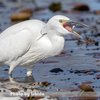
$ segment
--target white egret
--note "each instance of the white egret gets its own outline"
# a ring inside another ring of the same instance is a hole
[[[65,41],[63,36],[69,34],[73,34],[80,38],[82,38],[81,36],[74,31],[73,30],[73,29],[77,23],[79,25],[88,27],[88,26],[81,23],[75,22],[64,16],[61,15],[57,15],[53,17],[46,23],[45,23],[39,20],[30,20],[19,23],[8,28],[0,34],[0,65],[6,65],[10,66],[9,73],[10,74],[12,74],[13,69],[17,66],[22,66],[26,67],[27,71],[27,75],[30,76],[32,75],[32,71],[35,63],[46,58],[52,57],[60,54],[64,48]],[[69,27],[69,24],[72,24],[73,28]]]

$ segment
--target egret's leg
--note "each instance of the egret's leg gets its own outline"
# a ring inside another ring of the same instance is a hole
[[[9,71],[9,75],[12,75],[12,72],[16,66],[14,65],[16,64],[11,64],[10,67]]]
[[[15,81],[14,80],[14,79],[10,74],[9,77],[10,82],[14,83],[18,83]]]
[[[26,67],[27,71],[27,76],[32,76],[33,66],[29,67]]]

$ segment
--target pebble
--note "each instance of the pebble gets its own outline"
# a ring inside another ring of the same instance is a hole
[[[57,89],[57,91],[60,91],[60,89]]]
[[[55,84],[52,85],[55,86]]]
[[[4,69],[4,71],[8,71],[10,69]]]
[[[95,46],[99,46],[99,42],[95,42]]]
[[[72,49],[70,52],[73,53]]]
[[[70,80],[70,78],[67,79]]]
[[[53,69],[52,69],[48,72],[57,73],[62,72],[64,71],[60,68],[55,68]]]

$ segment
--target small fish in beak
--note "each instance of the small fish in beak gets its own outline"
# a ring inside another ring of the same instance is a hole
[[[73,20],[70,20],[66,21],[64,24],[63,22],[63,27],[72,32],[74,31],[72,30],[76,27],[74,26],[79,26],[88,27],[89,29],[89,26],[85,24],[79,22],[71,21]]]
[[[72,30],[76,27],[74,26],[80,26],[89,28],[89,26],[85,24],[78,22],[70,20],[69,20],[63,24],[63,27],[70,31],[70,33],[71,31],[73,35],[77,36],[77,37],[82,39],[89,43],[90,45],[89,41],[88,41],[77,33],[78,32],[76,32]]]
[[[75,27],[75,25],[73,25],[72,30],[72,32]]]

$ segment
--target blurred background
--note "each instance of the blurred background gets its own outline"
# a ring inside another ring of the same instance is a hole
[[[64,15],[74,20],[77,20],[82,21],[87,24],[88,24],[91,22],[86,22],[89,21],[94,21],[94,23],[91,23],[93,25],[99,18],[100,10],[100,0],[0,0],[0,33],[5,29],[11,25],[15,24],[22,21],[30,19],[37,19],[41,20],[45,22],[47,22],[52,16],[60,14],[60,15]]]

